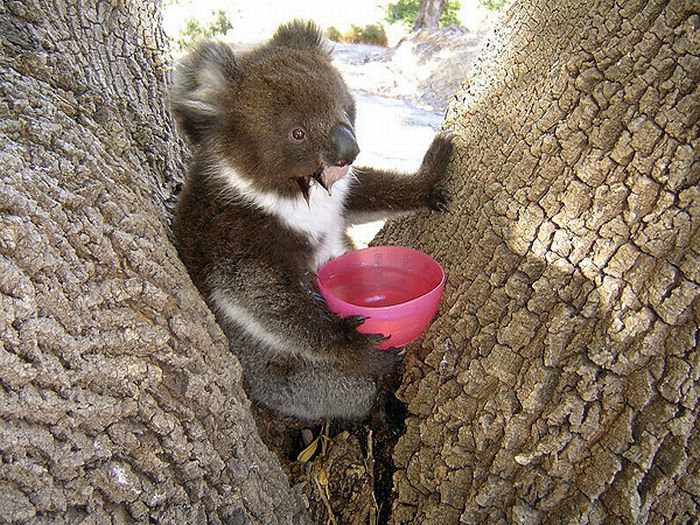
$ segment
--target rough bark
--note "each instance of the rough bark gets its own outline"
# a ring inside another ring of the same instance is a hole
[[[1,1],[0,101],[0,337],[0,521],[46,523],[281,523],[305,522],[304,510],[277,461],[260,442],[242,387],[240,368],[217,325],[191,283],[168,238],[168,218],[164,205],[175,179],[182,175],[184,148],[175,135],[163,95],[165,74],[161,51],[166,47],[157,24],[157,13],[151,2]]]
[[[443,128],[454,131],[457,150],[448,184],[453,196],[450,215],[412,218],[392,226],[375,242],[405,244],[423,249],[444,263],[449,279],[440,315],[410,359],[400,395],[410,404],[406,431],[393,452],[397,467],[392,523],[690,523],[700,515],[700,430],[698,426],[700,290],[700,5],[694,1],[642,2],[592,2],[542,0],[517,4],[486,47],[482,58],[449,109]]]
[[[439,20],[446,3],[446,0],[421,0],[419,6],[417,16],[412,31],[433,30],[438,28]]]

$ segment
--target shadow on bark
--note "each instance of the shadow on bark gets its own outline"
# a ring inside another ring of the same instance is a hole
[[[596,4],[536,2],[514,5],[448,110],[443,128],[454,132],[457,149],[448,186],[454,197],[449,215],[413,218],[387,228],[377,242],[410,245],[431,253],[447,267],[448,283],[441,312],[408,369],[399,395],[408,402],[407,431],[394,449],[396,469],[392,523],[465,523],[558,522],[685,523],[698,513],[698,348],[700,317],[700,196],[699,183],[700,49],[695,35],[700,16],[697,6],[684,2]]]

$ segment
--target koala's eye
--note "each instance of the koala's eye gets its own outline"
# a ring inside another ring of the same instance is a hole
[[[295,128],[297,129],[292,130],[291,135],[294,140],[300,142],[306,139],[306,134],[304,130],[300,128]]]

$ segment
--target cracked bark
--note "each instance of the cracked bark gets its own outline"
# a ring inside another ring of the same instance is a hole
[[[390,226],[376,242],[412,245],[431,253],[446,266],[448,284],[439,316],[420,345],[413,348],[400,394],[409,404],[407,431],[395,448],[393,523],[689,523],[700,515],[700,432],[698,427],[700,290],[700,9],[697,2],[566,2],[545,0],[515,4],[449,108],[443,128],[454,132],[457,146],[448,186],[454,197],[449,215],[409,218]]]
[[[388,228],[382,241],[417,246],[437,256],[450,277],[440,316],[421,344],[413,348],[401,394],[410,404],[407,432],[395,449],[394,523],[611,523],[684,523],[697,518],[700,493],[700,434],[698,430],[699,218],[700,16],[696,2],[550,2],[516,5],[450,108],[444,128],[455,131],[457,148],[449,185],[454,198],[450,215],[412,218]],[[163,108],[163,43],[149,2],[8,2],[1,3],[0,236],[0,493],[4,520],[19,522],[134,522],[291,523],[304,520],[302,507],[275,460],[260,443],[240,386],[240,370],[169,243],[165,206],[184,156]]]
[[[184,147],[176,137],[163,96],[165,72],[161,51],[166,47],[157,24],[158,14],[151,2],[0,2],[1,49],[0,54],[0,335],[0,521],[23,523],[112,523],[306,523],[302,502],[292,490],[277,460],[260,441],[241,385],[239,365],[228,350],[225,338],[194,288],[168,239],[168,217],[164,204],[183,169]]]

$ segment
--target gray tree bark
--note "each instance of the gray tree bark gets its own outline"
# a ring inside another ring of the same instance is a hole
[[[241,371],[223,335],[191,283],[168,238],[169,220],[164,204],[183,169],[184,147],[175,134],[163,95],[165,67],[161,53],[165,46],[152,2],[132,1],[110,2],[30,1],[0,1],[0,172],[0,300],[0,523],[306,523],[302,502],[291,489],[278,461],[260,441],[241,384]]]
[[[417,16],[412,31],[431,30],[437,29],[441,15],[446,3],[446,0],[421,0],[419,6]]]
[[[414,245],[436,255],[450,275],[441,314],[421,344],[412,347],[401,393],[410,405],[406,432],[393,452],[396,466],[392,521],[396,523],[687,523],[700,513],[700,434],[698,427],[700,288],[700,127],[700,9],[695,1],[558,3],[551,0],[515,5],[449,110],[445,127],[455,132],[456,154],[449,182],[454,201],[449,215],[416,217],[391,226],[379,241]],[[184,152],[165,110],[163,43],[149,2],[0,2],[0,170],[0,416],[0,497],[3,521],[23,523],[107,522],[303,523],[304,509],[276,461],[260,443],[240,383],[240,369],[168,241],[168,216],[163,204],[181,171]],[[359,499],[341,488],[328,504],[338,516],[352,517],[342,503]],[[332,486],[345,481],[331,472],[322,476]],[[331,451],[337,459],[357,443]],[[364,480],[363,459],[351,463]]]
[[[515,5],[450,107],[443,127],[454,132],[457,152],[448,184],[454,198],[449,215],[411,218],[390,226],[376,242],[415,246],[432,254],[445,265],[449,280],[440,315],[418,348],[413,348],[400,394],[409,404],[407,431],[395,448],[393,523],[695,523],[700,512],[699,341],[700,330],[700,3],[691,1],[593,2],[542,0]]]

